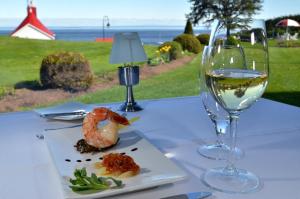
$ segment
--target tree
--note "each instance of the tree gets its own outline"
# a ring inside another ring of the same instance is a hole
[[[184,34],[189,34],[194,35],[194,34],[191,21],[189,20],[191,19],[188,19],[184,30]]]
[[[258,13],[262,8],[263,0],[188,0],[193,4],[191,8],[191,12],[187,16],[188,19],[191,19],[194,25],[198,24],[200,20],[204,19],[206,23],[210,23],[216,19],[222,20],[227,31],[226,33],[228,37],[230,34],[230,30],[236,28],[241,28],[246,27],[248,23],[252,21],[252,16]]]

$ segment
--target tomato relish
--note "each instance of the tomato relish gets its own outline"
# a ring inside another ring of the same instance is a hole
[[[134,173],[138,173],[140,169],[140,168],[134,161],[130,156],[124,154],[116,153],[109,153],[111,154],[104,155],[103,158],[102,165],[107,169],[105,170],[109,173],[121,172],[122,173],[129,171],[131,171]]]

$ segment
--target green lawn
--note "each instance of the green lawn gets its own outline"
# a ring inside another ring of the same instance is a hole
[[[270,50],[270,79],[267,91],[264,96],[271,99],[298,106],[300,106],[300,48],[282,48],[270,47],[269,52]]]
[[[192,95],[196,95],[199,93],[198,82],[198,68],[200,61],[200,54],[195,59],[184,67],[177,69],[173,71],[156,76],[150,79],[140,81],[140,84],[134,87],[134,95],[136,99],[150,99],[172,97]],[[78,100],[87,103],[111,102],[116,101],[124,101],[125,97],[125,87],[121,86],[116,86],[111,89],[106,90],[83,96],[78,98]]]
[[[270,75],[268,87],[264,97],[274,100],[298,106],[300,107],[300,48],[285,48],[269,47],[270,57]],[[138,86],[134,87],[134,92],[137,99],[149,99],[171,97],[194,95],[198,95],[199,91],[198,80],[198,72],[200,64],[200,55],[198,55],[192,62],[183,67],[147,80],[143,80]],[[125,97],[125,88],[120,86],[115,86],[114,88],[98,92],[93,94],[89,94],[77,99],[86,103],[97,103],[102,102],[123,101]]]
[[[118,70],[116,65],[109,64],[109,56],[111,48],[111,43],[82,42],[53,41],[46,41],[22,39],[0,36],[0,86],[14,86],[17,82],[39,80],[39,71],[42,60],[47,54],[63,51],[81,52],[90,62],[92,69],[97,76],[111,71]],[[151,46],[147,46],[146,51],[148,55],[152,55],[155,53],[156,47]]]
[[[98,75],[108,72],[117,70],[116,65],[112,65],[108,63],[111,44],[91,42],[75,42],[53,41],[45,41],[27,40],[4,37],[0,37],[0,86],[6,85],[11,86],[21,81],[29,81],[38,80],[39,76],[39,69],[42,58],[49,53],[60,51],[71,51],[80,52],[88,58],[91,64],[93,71]],[[271,99],[298,106],[300,107],[300,48],[278,48],[271,42],[270,49],[270,79],[267,91],[264,96]],[[139,85],[134,87],[134,93],[137,100],[194,95],[198,95],[198,69],[200,65],[200,54],[192,62],[183,67],[167,73],[162,74],[147,80],[142,80]],[[83,96],[76,99],[87,103],[96,103],[120,101],[124,101],[125,97],[125,88],[120,86],[116,86],[110,89],[101,91]],[[156,47],[150,46],[146,46],[147,54],[151,56],[155,51]]]

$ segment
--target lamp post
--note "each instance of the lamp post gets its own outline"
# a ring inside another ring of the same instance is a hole
[[[106,28],[110,27],[109,19],[108,16],[104,16],[103,19],[102,23],[103,22],[102,26],[103,24],[102,28],[103,38],[104,41],[105,37],[105,27],[108,27]]]

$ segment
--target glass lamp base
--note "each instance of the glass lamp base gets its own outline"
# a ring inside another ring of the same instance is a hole
[[[226,160],[228,156],[228,154],[230,150],[228,146],[224,144],[206,144],[198,147],[198,150],[197,148],[198,153],[206,158],[216,160]],[[236,159],[240,159],[244,157],[244,151],[238,148],[235,148],[234,153],[235,160]]]
[[[258,177],[252,173],[246,170],[240,169],[236,169],[235,172],[228,172],[227,169],[223,168],[216,168],[208,170],[203,174],[203,175],[202,179],[205,185],[209,187],[218,191],[230,193],[245,193],[252,192],[256,190],[261,186],[260,181]]]
[[[123,103],[119,109],[120,111],[127,112],[135,112],[143,110],[143,108],[142,108],[135,102],[131,103],[125,102],[124,105]]]

